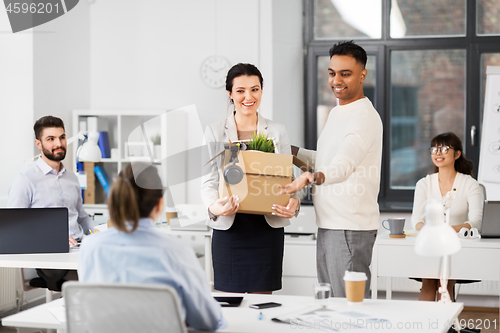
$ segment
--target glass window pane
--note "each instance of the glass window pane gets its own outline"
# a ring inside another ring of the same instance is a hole
[[[381,38],[382,5],[381,0],[314,0],[314,39],[376,39]]]
[[[465,131],[465,81],[466,50],[426,50],[404,51],[392,51],[391,56],[391,92],[390,115],[390,188],[395,189],[410,189],[415,187],[416,182],[427,174],[433,172],[433,166],[428,149],[431,139],[437,134],[451,131],[455,133],[463,140]]]
[[[500,0],[477,0],[477,35],[496,35],[500,34]]]
[[[500,53],[486,53],[481,55],[481,80],[480,103],[480,110],[482,110],[481,115],[481,122],[480,122],[482,125],[482,115],[484,111],[483,109],[484,107],[485,88],[486,80],[486,67],[489,66],[500,66]]]
[[[317,58],[317,74],[318,80],[317,84],[318,88],[317,119],[317,129],[318,137],[323,129],[331,109],[337,105],[338,103],[336,98],[328,83],[328,70],[330,62],[330,56],[321,56]],[[369,98],[375,106],[376,65],[376,55],[368,55],[366,68],[368,72],[363,85],[364,91],[364,95]]]
[[[392,38],[419,37],[456,36],[464,36],[466,24],[466,0],[392,0],[391,4],[390,23],[390,34]]]

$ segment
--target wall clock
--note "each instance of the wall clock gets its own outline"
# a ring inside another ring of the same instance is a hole
[[[213,55],[204,60],[201,66],[201,75],[202,79],[209,87],[216,88],[220,88],[225,86],[225,81],[227,73],[231,66],[229,62],[225,57],[218,55]]]

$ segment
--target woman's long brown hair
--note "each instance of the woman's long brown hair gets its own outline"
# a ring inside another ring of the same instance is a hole
[[[138,225],[140,218],[147,217],[151,214],[151,212],[163,195],[163,191],[161,188],[161,180],[155,167],[139,162],[134,162],[134,164],[127,165],[121,172],[111,188],[108,200],[108,208],[110,215],[111,223],[119,230],[128,233],[135,231]],[[133,224],[131,229],[127,223]],[[139,175],[134,175],[134,170],[137,174],[140,171]]]

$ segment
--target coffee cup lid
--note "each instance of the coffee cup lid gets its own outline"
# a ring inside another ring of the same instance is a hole
[[[367,275],[363,272],[353,272],[345,271],[344,280],[349,281],[363,281],[367,280]]]

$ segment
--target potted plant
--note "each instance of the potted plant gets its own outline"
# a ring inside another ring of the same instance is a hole
[[[246,150],[254,150],[271,153],[274,153],[275,149],[275,145],[274,140],[270,139],[269,139],[267,135],[261,132],[259,133],[254,133],[254,134],[250,141],[249,141],[245,143],[247,147]]]

